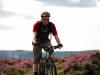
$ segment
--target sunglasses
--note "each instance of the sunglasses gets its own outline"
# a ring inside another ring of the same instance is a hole
[[[50,20],[48,19],[42,19],[45,20]]]
[[[48,15],[44,15],[46,16],[40,16],[43,17],[51,17]]]

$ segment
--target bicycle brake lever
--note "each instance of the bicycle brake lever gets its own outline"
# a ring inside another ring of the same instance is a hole
[[[54,46],[54,49],[60,48],[58,46]]]

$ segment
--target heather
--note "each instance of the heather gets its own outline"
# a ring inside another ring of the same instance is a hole
[[[100,75],[100,51],[94,51],[92,52],[82,53],[76,54],[70,55],[72,56],[57,58],[53,58],[55,62],[57,69],[57,71],[58,75]],[[32,69],[33,59],[34,58],[8,58],[6,59],[0,59],[0,75],[33,75]]]
[[[28,71],[32,69],[32,65],[33,59],[31,58],[11,58],[7,59],[0,59],[0,75],[23,75],[28,72]]]
[[[96,51],[92,52],[86,53],[75,54],[77,55],[72,55],[68,57],[59,58],[55,58],[56,64],[58,71],[62,72],[64,75],[100,75],[100,51]]]

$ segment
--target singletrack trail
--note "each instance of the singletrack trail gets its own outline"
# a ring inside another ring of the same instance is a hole
[[[30,71],[26,74],[24,75],[34,75],[32,70]],[[59,75],[66,75],[62,73],[58,73],[60,74],[56,74]]]
[[[26,74],[24,75],[34,75],[33,72],[34,71],[30,71]]]

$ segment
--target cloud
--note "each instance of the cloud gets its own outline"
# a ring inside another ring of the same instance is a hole
[[[11,30],[15,28],[13,27],[12,27],[4,25],[0,25],[0,30]]]
[[[9,1],[6,1],[6,0],[4,1],[3,0],[0,0],[0,19],[1,17],[12,17],[12,16],[18,16],[18,17],[22,17],[28,20],[28,19],[33,19],[32,15],[33,16],[33,14],[34,12],[32,13],[31,11],[32,11],[32,9],[33,9],[34,5],[38,5],[35,3],[36,1],[32,1],[32,0],[9,0]],[[23,4],[23,5],[22,4]],[[27,6],[28,5],[28,6]],[[33,10],[34,11],[34,10]]]
[[[13,15],[14,15],[14,13],[7,11],[3,10],[3,6],[4,6],[3,4],[3,0],[0,0],[0,18],[3,17],[9,17]]]
[[[0,10],[0,17],[9,17],[14,15],[14,13],[8,11]]]
[[[8,11],[0,10],[0,17],[9,17],[16,16],[23,17],[27,19],[33,19],[33,17],[29,15],[24,15],[12,12]]]
[[[46,4],[51,5],[65,6],[74,7],[95,7],[96,5],[96,0],[37,0],[43,2]]]
[[[3,2],[4,1],[0,0],[0,8],[4,7],[3,6]]]

